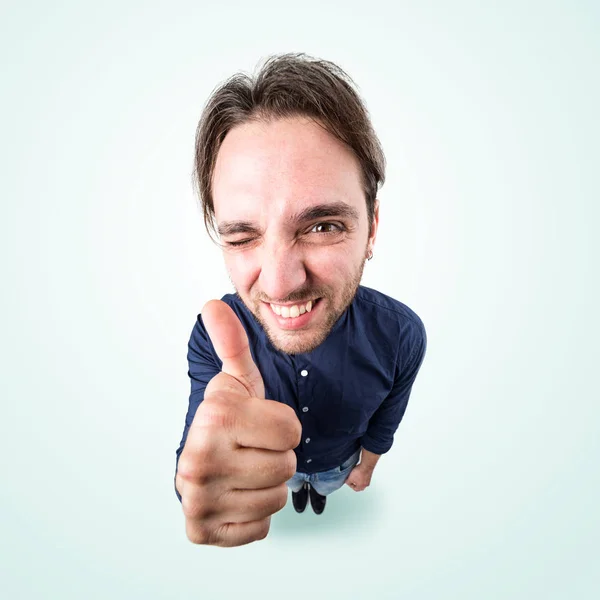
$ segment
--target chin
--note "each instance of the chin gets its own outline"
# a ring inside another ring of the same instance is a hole
[[[321,336],[316,337],[315,335],[310,336],[306,336],[306,339],[283,339],[280,337],[273,337],[269,331],[267,331],[267,336],[274,347],[281,352],[292,355],[308,353],[318,347],[322,342],[325,336],[321,340]]]
[[[291,333],[283,333],[279,330],[266,326],[263,322],[263,328],[271,344],[278,350],[291,355],[308,353],[312,351],[322,344],[328,336],[335,323],[335,319],[327,319],[325,325],[317,329],[306,330],[302,332]]]

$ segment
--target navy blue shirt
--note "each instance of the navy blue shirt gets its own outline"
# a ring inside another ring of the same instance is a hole
[[[425,355],[427,342],[425,328],[417,314],[404,304],[371,288],[359,286],[357,293],[322,344],[309,353],[289,355],[274,348],[261,326],[236,294],[227,294],[221,298],[233,309],[247,332],[251,354],[263,378],[266,398],[284,403],[293,408],[302,425],[302,439],[296,450],[298,472],[311,473],[328,470],[340,465],[361,447],[376,454],[384,454],[392,447],[394,435],[405,413],[412,387]],[[221,369],[222,363],[216,354],[199,314],[188,344],[189,375],[191,382],[189,404],[181,443],[176,452],[176,469],[189,429],[208,383]]]

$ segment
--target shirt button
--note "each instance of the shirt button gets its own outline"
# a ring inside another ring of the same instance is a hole
[[[302,408],[303,413],[304,412],[307,412],[309,410],[308,407],[307,408],[306,406]]]
[[[312,462],[312,459],[310,458],[306,460],[306,463],[308,463]]]
[[[312,440],[309,438],[310,437],[306,438],[305,443],[308,443]]]
[[[304,370],[301,371],[301,375],[304,377],[306,377],[308,375],[308,371],[304,369]]]

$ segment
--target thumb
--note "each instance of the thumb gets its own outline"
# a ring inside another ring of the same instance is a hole
[[[224,302],[220,300],[210,300],[204,306],[201,312],[203,322],[216,352],[222,363],[222,372],[234,377],[247,389],[249,394],[261,398],[265,398],[264,384],[260,371],[253,361],[246,332],[240,321],[232,309]]]

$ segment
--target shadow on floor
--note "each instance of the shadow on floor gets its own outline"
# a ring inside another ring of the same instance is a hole
[[[280,539],[294,537],[301,538],[313,536],[317,533],[321,537],[328,534],[333,534],[337,536],[345,532],[351,533],[369,526],[369,524],[379,521],[382,508],[377,490],[373,484],[361,492],[355,492],[345,485],[338,490],[327,496],[327,502],[324,512],[320,515],[314,514],[309,501],[304,513],[297,513],[294,509],[289,491],[287,505],[280,511],[272,516],[269,537]]]

